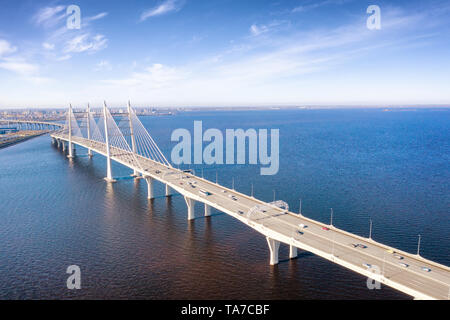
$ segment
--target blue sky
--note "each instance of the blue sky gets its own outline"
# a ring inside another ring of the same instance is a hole
[[[129,99],[137,106],[256,106],[291,105],[371,105],[450,104],[450,1],[435,0],[427,1],[299,0],[182,0],[112,1],[93,0],[75,1],[1,0],[0,21],[0,108],[23,107],[61,107],[71,103],[75,105],[98,104],[105,98],[112,107],[122,105]],[[369,30],[366,25],[368,5],[378,5],[381,10],[381,30]],[[81,8],[81,29],[68,29],[66,8],[73,3]]]

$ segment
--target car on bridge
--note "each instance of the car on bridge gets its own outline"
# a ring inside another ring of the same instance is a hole
[[[328,231],[331,230],[327,227],[322,227],[322,230]]]
[[[410,266],[408,264],[404,263],[399,263],[400,265],[401,266],[405,268],[408,268]]]
[[[426,272],[431,272],[431,269],[427,267],[422,267],[421,269]]]
[[[302,224],[297,225],[299,226],[299,228],[304,229],[308,227],[308,226],[302,223]]]
[[[199,192],[201,195],[208,196],[212,195],[213,194],[205,190],[201,189]]]

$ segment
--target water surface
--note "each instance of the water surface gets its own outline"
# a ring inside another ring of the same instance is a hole
[[[98,299],[102,298],[173,299],[409,299],[409,297],[387,287],[373,291],[366,289],[366,278],[304,251],[297,260],[288,260],[288,247],[281,245],[281,264],[271,267],[265,237],[226,215],[215,211],[212,218],[201,218],[202,206],[197,204],[198,219],[188,223],[186,205],[182,197],[165,198],[163,186],[158,184],[155,191],[159,197],[151,201],[146,200],[146,182],[124,179],[113,185],[105,183],[105,159],[99,155],[90,160],[82,148],[77,149],[78,157],[71,161],[52,145],[48,135],[0,150],[0,299]],[[334,208],[334,222],[337,227],[368,237],[370,217],[374,222],[373,236],[376,240],[409,252],[417,252],[417,234],[422,234],[421,255],[450,266],[450,226],[449,113],[444,111],[386,112],[374,110],[272,110],[258,111],[195,112],[163,117],[146,117],[141,119],[168,158],[174,143],[170,143],[170,133],[177,128],[193,129],[193,120],[202,120],[204,128],[232,129],[239,128],[280,128],[280,172],[275,176],[259,176],[259,166],[215,166],[202,168],[205,178],[215,181],[217,170],[220,183],[230,187],[234,176],[236,190],[249,194],[252,182],[255,186],[255,197],[272,202],[274,189],[278,198],[288,202],[293,212],[298,210],[300,196],[303,200],[303,213],[310,218],[329,223],[330,207]],[[82,273],[82,290],[69,292],[66,287],[66,267],[73,264],[80,265]],[[130,169],[114,163],[113,174],[117,177],[129,177]],[[196,172],[200,174],[202,167],[197,165]]]

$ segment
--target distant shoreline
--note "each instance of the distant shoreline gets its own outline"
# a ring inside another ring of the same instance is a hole
[[[46,133],[41,133],[25,137],[19,138],[15,140],[6,142],[0,142],[0,149],[6,148],[12,146],[26,141],[46,134],[49,132],[44,132]]]

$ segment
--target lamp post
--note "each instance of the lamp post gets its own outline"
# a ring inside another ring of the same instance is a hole
[[[418,238],[418,244],[417,251],[417,255],[420,256],[420,248],[421,240],[421,236],[419,233]]]

